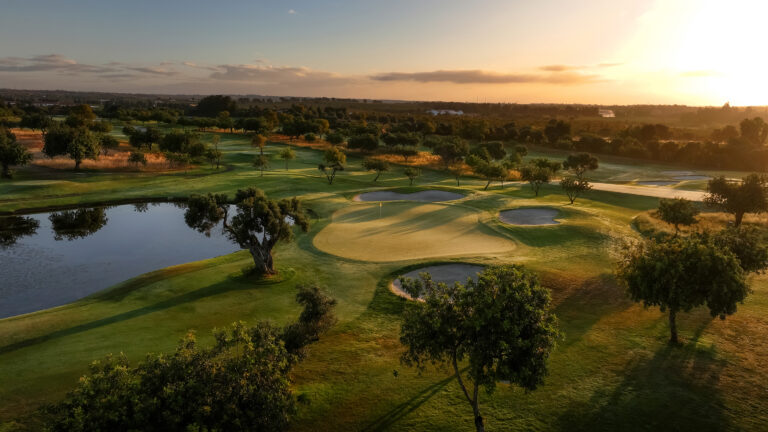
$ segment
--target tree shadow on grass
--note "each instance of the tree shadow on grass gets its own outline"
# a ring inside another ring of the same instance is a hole
[[[387,430],[397,423],[400,420],[417,409],[445,387],[455,378],[451,376],[440,381],[430,385],[419,392],[406,401],[399,404],[377,418],[371,423],[360,430],[367,432],[375,432]]]
[[[719,431],[733,428],[730,419],[726,416],[718,385],[719,377],[727,362],[718,358],[713,351],[690,343],[683,346],[663,346],[650,358],[636,358],[630,361],[622,381],[613,389],[597,390],[589,401],[575,403],[559,417],[558,424],[560,429],[570,431],[618,430],[624,431],[673,430]]]
[[[564,340],[558,344],[561,348],[567,348],[581,340],[604,316],[626,309],[632,305],[611,274],[602,274],[583,280],[579,280],[576,286],[563,288],[564,293],[556,292],[554,312],[564,328]],[[552,282],[545,284],[550,287]]]
[[[206,298],[232,291],[253,289],[265,285],[272,285],[274,281],[266,280],[262,283],[253,284],[251,275],[230,275],[226,280],[213,285],[207,286],[139,308],[55,331],[9,344],[4,346],[0,346],[0,356],[24,348],[60,338],[74,335],[91,330],[136,318],[175,307],[183,304],[190,303]]]

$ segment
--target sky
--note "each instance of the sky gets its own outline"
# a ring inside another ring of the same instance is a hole
[[[190,0],[119,1],[115,0],[0,0],[0,88],[81,90],[175,94],[241,94],[518,103],[657,104],[718,105],[768,105],[768,86],[764,85],[768,58],[764,51],[764,21],[768,15],[768,1],[762,0],[408,0],[299,0],[279,1],[233,0],[208,1]]]

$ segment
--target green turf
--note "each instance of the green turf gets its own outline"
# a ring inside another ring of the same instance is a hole
[[[122,351],[136,362],[148,352],[168,352],[189,329],[196,329],[202,342],[210,342],[211,329],[240,319],[250,323],[266,318],[280,324],[294,319],[299,309],[293,300],[295,284],[318,279],[338,301],[339,324],[310,349],[309,357],[294,372],[296,391],[307,395],[311,404],[301,406],[292,431],[344,430],[473,431],[471,412],[448,370],[429,368],[422,373],[400,365],[399,322],[405,300],[389,292],[388,282],[403,269],[438,260],[481,263],[520,262],[535,270],[552,293],[556,312],[565,336],[551,357],[550,374],[542,388],[530,393],[502,384],[493,395],[481,394],[481,407],[490,430],[764,430],[768,425],[768,346],[764,343],[768,322],[768,282],[763,276],[753,278],[754,292],[736,314],[724,321],[713,320],[701,309],[679,318],[684,347],[668,348],[666,321],[658,310],[646,310],[628,300],[612,276],[614,254],[625,240],[638,237],[632,222],[636,216],[658,205],[658,199],[593,191],[570,206],[556,185],[545,186],[536,199],[528,187],[518,184],[481,191],[485,183],[474,179],[461,182],[467,198],[451,203],[384,203],[380,219],[377,204],[350,201],[355,194],[372,189],[406,188],[409,183],[398,166],[373,184],[373,174],[361,171],[359,157],[350,157],[350,167],[330,186],[316,169],[320,152],[299,148],[287,171],[279,159],[262,178],[249,164],[256,152],[242,136],[222,135],[226,166],[219,171],[202,166],[186,174],[76,173],[35,169],[21,170],[18,180],[0,183],[0,211],[127,199],[183,197],[192,192],[228,192],[247,186],[258,186],[274,197],[300,196],[316,216],[309,232],[275,250],[280,276],[263,282],[243,275],[251,260],[246,252],[165,269],[134,278],[99,294],[65,306],[0,321],[0,417],[8,428],[36,429],[34,408],[59,398],[74,385],[91,360]],[[543,227],[513,227],[497,221],[500,209],[545,205],[558,208],[560,225]],[[453,188],[455,181],[439,172],[425,171],[417,187]],[[283,145],[270,143],[265,151],[274,156]]]

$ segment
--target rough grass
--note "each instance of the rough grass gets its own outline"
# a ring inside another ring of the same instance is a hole
[[[256,150],[241,136],[221,135],[227,168],[217,171],[203,166],[185,174],[104,174],[22,169],[13,182],[0,182],[0,211],[115,199],[181,197],[193,192],[232,192],[243,186],[259,186],[275,197],[300,196],[317,216],[310,231],[276,250],[280,277],[261,282],[243,274],[251,259],[244,253],[173,267],[134,278],[107,291],[68,305],[0,321],[0,430],[39,429],[34,410],[43,403],[55,401],[74,385],[90,361],[110,353],[125,352],[134,362],[149,352],[169,352],[188,329],[196,329],[203,343],[210,342],[211,329],[240,319],[250,323],[266,318],[280,324],[294,319],[299,309],[293,300],[295,283],[319,280],[338,301],[339,324],[311,348],[308,359],[294,371],[295,389],[309,398],[291,427],[294,431],[381,430],[414,431],[473,431],[471,411],[447,369],[429,368],[422,372],[400,366],[399,324],[405,301],[387,290],[394,273],[405,267],[432,262],[450,245],[453,260],[477,263],[521,262],[537,272],[549,290],[565,336],[553,353],[546,383],[530,394],[508,385],[499,385],[493,394],[481,394],[481,409],[491,430],[765,430],[768,425],[768,347],[764,342],[768,327],[768,282],[764,276],[752,277],[753,295],[727,320],[712,319],[703,309],[679,317],[683,347],[668,347],[665,315],[629,302],[613,278],[612,249],[626,239],[640,236],[631,223],[637,215],[657,207],[658,199],[594,191],[570,206],[556,185],[545,186],[536,199],[527,186],[517,184],[482,192],[483,182],[470,180],[461,188],[471,196],[459,202],[438,204],[384,203],[386,223],[378,218],[377,204],[352,203],[349,198],[365,190],[405,188],[409,183],[397,167],[374,184],[372,175],[360,169],[360,158],[352,154],[348,169],[329,186],[315,169],[321,153],[311,148],[297,148],[298,157],[286,171],[280,162],[262,177],[249,166]],[[560,210],[562,224],[554,227],[508,227],[495,220],[499,209],[546,205]],[[449,187],[455,184],[451,177],[426,169],[419,187]],[[487,254],[497,240],[512,246],[506,251]],[[387,243],[386,234],[404,230],[399,242]],[[266,152],[273,157],[284,144],[269,143]],[[451,235],[461,236],[460,248],[451,245]],[[375,241],[365,241],[371,229],[377,230]],[[422,250],[418,257],[406,255],[412,250]],[[399,261],[375,262],[391,256]]]

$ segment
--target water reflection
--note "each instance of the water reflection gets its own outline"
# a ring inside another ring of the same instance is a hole
[[[52,213],[49,217],[54,233],[54,238],[59,241],[63,239],[72,240],[86,237],[97,232],[107,224],[108,220],[106,216],[105,208],[84,208],[73,210],[69,210]]]
[[[6,217],[0,217],[0,247],[7,248],[13,246],[22,237],[36,234],[37,230],[39,227],[39,222],[33,218],[17,216],[10,216]]]
[[[147,205],[124,205],[105,208],[87,208],[19,216],[0,217],[0,318],[65,304],[152,270],[228,254],[240,249],[225,238],[219,230],[212,230],[210,238],[186,226],[184,222],[184,204],[155,203]]]

